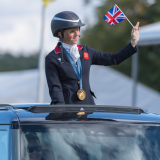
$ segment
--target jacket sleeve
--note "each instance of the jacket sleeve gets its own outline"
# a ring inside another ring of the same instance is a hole
[[[54,59],[53,61],[50,57],[46,57],[45,62],[45,69],[46,77],[49,89],[49,93],[52,100],[52,102],[50,103],[55,104],[65,104],[63,94],[62,88],[59,78],[59,76],[56,64],[54,63]]]
[[[94,50],[96,49],[89,48],[89,51],[92,57],[92,64],[101,65],[109,66],[110,65],[117,65],[121,63],[123,61],[128,58],[132,55],[137,52],[137,49],[132,46],[130,42],[129,44],[119,51],[113,54],[114,53],[110,53]]]

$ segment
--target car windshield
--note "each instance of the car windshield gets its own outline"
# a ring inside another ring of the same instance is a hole
[[[29,124],[21,125],[21,160],[121,160],[152,160],[150,159],[159,160],[160,158],[160,126],[156,124],[155,125],[139,124],[123,124],[116,122],[98,122],[94,123],[95,122],[79,122],[73,123],[69,122],[36,125],[37,124]]]

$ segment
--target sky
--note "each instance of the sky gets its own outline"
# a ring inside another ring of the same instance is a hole
[[[21,54],[28,55],[32,54],[39,51],[40,45],[41,26],[42,8],[43,5],[42,0],[0,0],[0,54],[7,52],[9,52],[16,56]],[[45,9],[45,24],[44,49],[45,53],[47,53],[54,49],[57,42],[58,42],[58,38],[53,37],[51,32],[50,25],[51,21],[55,14],[62,11],[72,11],[76,13],[81,19],[83,23],[88,18],[87,24],[93,25],[96,21],[96,15],[95,8],[100,4],[100,0],[92,0],[92,3],[88,5],[84,5],[84,0],[56,0],[49,4]],[[83,28],[81,30],[83,33]]]

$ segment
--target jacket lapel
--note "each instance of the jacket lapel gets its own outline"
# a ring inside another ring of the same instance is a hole
[[[61,53],[62,55],[61,51],[61,47],[60,49],[58,43],[55,49],[55,53],[59,55],[58,56],[61,58],[62,57]],[[82,62],[83,56],[83,47],[79,45],[77,45],[77,46],[79,50],[80,58]],[[65,61],[69,63],[71,62],[69,60],[68,57],[64,51],[63,50],[63,55],[64,61]]]

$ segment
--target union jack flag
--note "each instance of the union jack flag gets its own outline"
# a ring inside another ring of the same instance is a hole
[[[106,15],[102,18],[111,25],[113,25],[117,24],[126,19],[128,19],[126,17],[117,5],[116,4],[113,8],[108,11],[108,13],[106,13]]]

